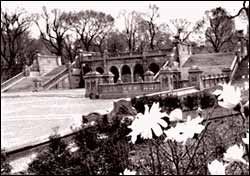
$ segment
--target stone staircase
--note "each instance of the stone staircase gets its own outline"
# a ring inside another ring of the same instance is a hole
[[[238,67],[234,75],[232,80],[232,84],[241,84],[245,82],[245,81],[249,81],[249,57],[247,56],[240,62],[242,63],[239,63]]]
[[[35,90],[35,85],[34,81],[38,79],[40,80],[42,85],[42,89],[48,89],[52,87],[54,85],[61,81],[61,78],[67,76],[68,72],[67,68],[63,65],[61,66],[59,66],[48,73],[44,75],[40,76],[30,76],[24,77],[24,76],[20,78],[11,84],[7,85],[9,86],[2,87],[3,84],[7,84],[5,83],[4,82],[1,86],[1,92],[30,92]]]

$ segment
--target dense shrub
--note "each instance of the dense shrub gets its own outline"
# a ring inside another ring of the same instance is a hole
[[[200,97],[197,95],[193,95],[191,96],[187,95],[189,96],[185,97],[183,103],[185,107],[187,107],[188,110],[192,110],[196,108],[197,108],[197,107],[199,103],[200,102],[198,102]]]
[[[215,104],[215,97],[210,94],[207,92],[203,92],[203,94],[201,96],[200,101],[200,105],[202,109],[205,109],[211,107]]]
[[[2,148],[1,151],[1,175],[6,175],[10,173],[11,171],[11,167],[7,161],[6,153]]]
[[[155,102],[159,102],[161,108],[166,111],[169,112],[176,108],[182,108],[183,110],[187,110],[191,111],[192,110],[196,110],[199,106],[203,109],[205,109],[213,106],[215,102],[215,97],[208,92],[206,91],[205,91],[198,94],[193,94],[182,97],[174,96],[176,95],[158,96],[143,97],[137,98],[132,98],[131,100],[132,106],[136,109],[138,113],[144,113],[145,109],[144,106],[145,104],[149,105],[149,108]]]
[[[70,170],[67,167],[70,161],[71,156],[69,152],[66,150],[67,144],[58,135],[54,135],[50,137],[50,143],[47,149],[41,152],[32,163],[29,164],[28,172],[32,174],[39,175],[55,175],[70,174]]]
[[[68,144],[64,141],[58,136],[52,136],[50,140],[50,144],[46,150],[40,153],[36,159],[29,165],[28,172],[33,174],[44,175],[90,175],[109,175],[114,174],[119,175],[119,173],[123,172],[129,163],[128,158],[128,154],[130,149],[127,136],[130,131],[125,124],[122,124],[118,118],[113,118],[115,119],[110,125],[104,115],[104,119],[98,120],[98,124],[90,126],[84,127],[77,132],[73,139],[75,143],[79,148],[79,150],[75,152],[71,153],[67,148]],[[101,139],[97,137],[101,134],[108,137]]]

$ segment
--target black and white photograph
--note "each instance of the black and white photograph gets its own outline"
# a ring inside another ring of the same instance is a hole
[[[1,1],[1,175],[249,175],[249,1]]]

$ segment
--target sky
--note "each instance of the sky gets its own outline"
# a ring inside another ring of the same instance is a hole
[[[22,8],[26,9],[30,13],[42,13],[42,6],[46,6],[48,10],[49,9],[58,8],[64,11],[77,11],[89,9],[103,12],[111,15],[116,19],[115,27],[121,30],[124,28],[122,20],[118,18],[120,11],[124,9],[128,11],[134,10],[140,12],[147,12],[148,10],[149,4],[156,4],[159,8],[159,12],[160,16],[158,20],[158,24],[163,23],[169,23],[169,19],[181,18],[185,18],[194,23],[203,17],[205,11],[220,6],[226,9],[229,13],[233,15],[237,13],[240,8],[242,7],[243,1],[1,1],[1,6],[4,11],[6,9],[11,12],[18,8]],[[246,30],[247,22],[240,20],[238,17],[235,21],[236,29],[242,29]],[[32,26],[32,35],[37,38],[39,32],[36,26]]]

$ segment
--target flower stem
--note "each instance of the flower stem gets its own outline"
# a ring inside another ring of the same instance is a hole
[[[153,142],[149,141],[149,145],[150,153],[149,154],[151,158],[152,162],[153,175],[155,175],[155,163],[153,153],[152,143]]]

